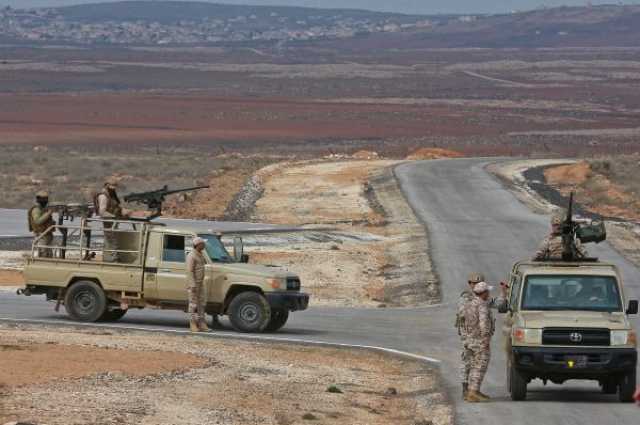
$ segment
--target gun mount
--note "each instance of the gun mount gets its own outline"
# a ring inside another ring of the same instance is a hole
[[[210,188],[210,186],[200,186],[171,190],[170,190],[166,184],[163,188],[153,191],[134,193],[130,193],[123,198],[126,203],[134,203],[146,205],[149,210],[154,212],[145,220],[151,220],[162,215],[162,206],[165,201],[166,196],[178,193],[206,189]]]
[[[584,254],[578,248],[576,240],[582,243],[599,243],[606,240],[606,229],[603,221],[599,220],[577,219],[573,217],[573,200],[574,194],[572,191],[569,198],[569,203],[565,220],[561,225],[561,230],[563,249],[562,257],[563,261],[598,261],[594,258],[586,258]]]

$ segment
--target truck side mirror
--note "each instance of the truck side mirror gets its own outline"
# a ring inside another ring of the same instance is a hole
[[[239,237],[234,237],[233,242],[233,246],[234,250],[233,254],[235,261],[239,263],[243,262],[244,254],[243,240]]]
[[[630,300],[628,306],[626,313],[626,314],[631,315],[639,314],[638,313],[638,309],[639,305],[638,300]]]

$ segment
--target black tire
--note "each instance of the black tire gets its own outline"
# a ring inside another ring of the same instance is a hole
[[[289,311],[284,309],[273,309],[271,313],[271,319],[269,323],[265,329],[266,332],[275,332],[281,329],[286,323],[289,317]]]
[[[116,309],[114,310],[106,310],[100,319],[100,321],[105,322],[112,322],[117,321],[123,317],[127,312],[129,310]]]
[[[602,382],[602,393],[604,394],[613,395],[611,394],[616,394],[618,390],[618,382],[614,379],[608,379]]]
[[[231,302],[228,309],[230,322],[232,326],[236,331],[248,333],[263,332],[270,322],[271,318],[271,309],[266,299],[262,294],[255,292],[244,292],[235,296]]]
[[[104,314],[107,307],[107,299],[102,289],[97,283],[90,281],[78,281],[71,286],[67,291],[65,297],[65,308],[68,314],[73,320],[85,322],[97,322]]]
[[[510,395],[512,400],[517,401],[521,401],[526,399],[527,391],[527,382],[511,363],[508,370],[508,377],[509,381],[508,384]]]
[[[633,370],[621,377],[619,383],[619,388],[618,397],[620,402],[628,403],[634,401],[634,394],[636,390],[636,370]]]

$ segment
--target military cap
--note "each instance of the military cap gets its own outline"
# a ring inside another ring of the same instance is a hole
[[[41,190],[36,193],[36,198],[47,198],[49,197],[49,193],[48,192],[44,190]]]
[[[468,278],[468,282],[473,283],[477,283],[481,281],[484,281],[485,279],[484,275],[481,273],[473,272],[469,274]]]
[[[105,186],[118,186],[118,179],[117,179],[114,177],[108,177],[105,182]]]
[[[193,246],[196,247],[200,244],[206,244],[206,242],[203,238],[199,237],[195,237],[192,242]]]
[[[474,293],[479,294],[489,291],[493,288],[486,283],[487,282],[481,281],[474,286],[473,291]]]

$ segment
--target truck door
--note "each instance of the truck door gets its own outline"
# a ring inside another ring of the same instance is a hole
[[[187,302],[186,256],[185,244],[190,243],[191,236],[168,234],[163,234],[162,251],[160,260],[158,264],[158,269],[156,277],[156,297],[161,300],[182,301]]]

